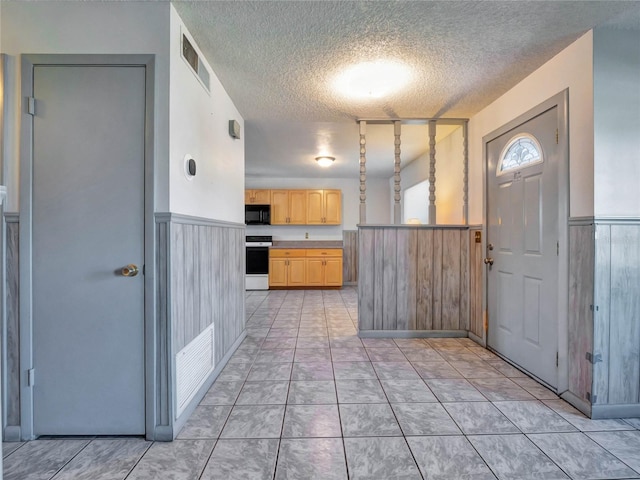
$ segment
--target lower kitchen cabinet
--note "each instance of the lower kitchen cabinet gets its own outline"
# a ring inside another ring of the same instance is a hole
[[[279,258],[270,258],[269,271],[269,286],[275,287],[298,286],[305,286],[305,258]]]
[[[342,249],[307,249],[306,268],[306,284],[309,286],[342,286]]]
[[[271,249],[270,254],[269,287],[300,287],[311,286],[316,287],[331,286],[338,287],[342,286],[342,249]]]

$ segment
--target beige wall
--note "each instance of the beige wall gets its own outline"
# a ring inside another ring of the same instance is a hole
[[[470,119],[469,131],[470,180],[469,185],[470,223],[475,224],[482,223],[484,218],[483,205],[483,137],[556,94],[568,88],[569,92],[570,185],[570,216],[592,216],[594,212],[594,137],[593,78],[593,32],[590,31],[542,66],[498,99]]]
[[[637,191],[640,184],[640,31],[601,28],[594,31],[594,151],[595,188],[594,199],[595,216],[640,217],[640,196]]]

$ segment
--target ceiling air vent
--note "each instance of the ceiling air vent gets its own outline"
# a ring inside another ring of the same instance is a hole
[[[191,67],[194,72],[200,80],[207,91],[210,91],[210,76],[208,71],[200,59],[198,54],[185,35],[183,33],[182,38],[182,55],[185,60]]]

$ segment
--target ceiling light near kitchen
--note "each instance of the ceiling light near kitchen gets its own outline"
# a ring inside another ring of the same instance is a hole
[[[336,90],[349,97],[365,99],[370,98],[381,98],[399,90],[407,84],[412,76],[411,70],[408,66],[395,61],[381,60],[378,61],[361,63],[347,68],[335,78],[333,85]]]
[[[324,168],[331,166],[335,160],[335,157],[325,156],[320,156],[315,158],[316,161],[320,167],[326,167]]]

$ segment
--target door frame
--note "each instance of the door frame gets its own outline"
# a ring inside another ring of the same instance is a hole
[[[145,128],[144,151],[144,276],[144,328],[143,341],[145,408],[145,429],[147,438],[154,438],[156,423],[155,394],[156,390],[155,367],[155,339],[158,332],[155,320],[155,297],[154,292],[155,278],[154,177],[154,151],[155,55],[67,54],[26,54],[22,56],[21,77],[21,118],[19,180],[19,239],[20,261],[19,273],[20,341],[20,396],[21,440],[35,439],[33,420],[34,408],[32,387],[28,385],[28,370],[33,369],[32,254],[33,116],[28,113],[28,98],[33,96],[33,70],[35,66],[140,66],[145,68]],[[33,380],[37,382],[37,371]]]
[[[559,252],[558,259],[558,285],[559,289],[558,302],[556,309],[558,321],[557,331],[558,347],[557,390],[559,395],[568,389],[568,327],[569,261],[568,228],[570,191],[569,160],[569,90],[565,89],[510,121],[482,138],[483,150],[483,210],[484,216],[482,241],[483,255],[486,256],[486,248],[489,228],[488,203],[488,144],[500,136],[552,108],[557,107],[558,111],[558,227]],[[485,272],[483,276],[483,311],[486,316],[485,328],[483,339],[486,346],[488,335],[488,330],[491,326],[490,312],[488,312],[488,270],[485,266]]]

